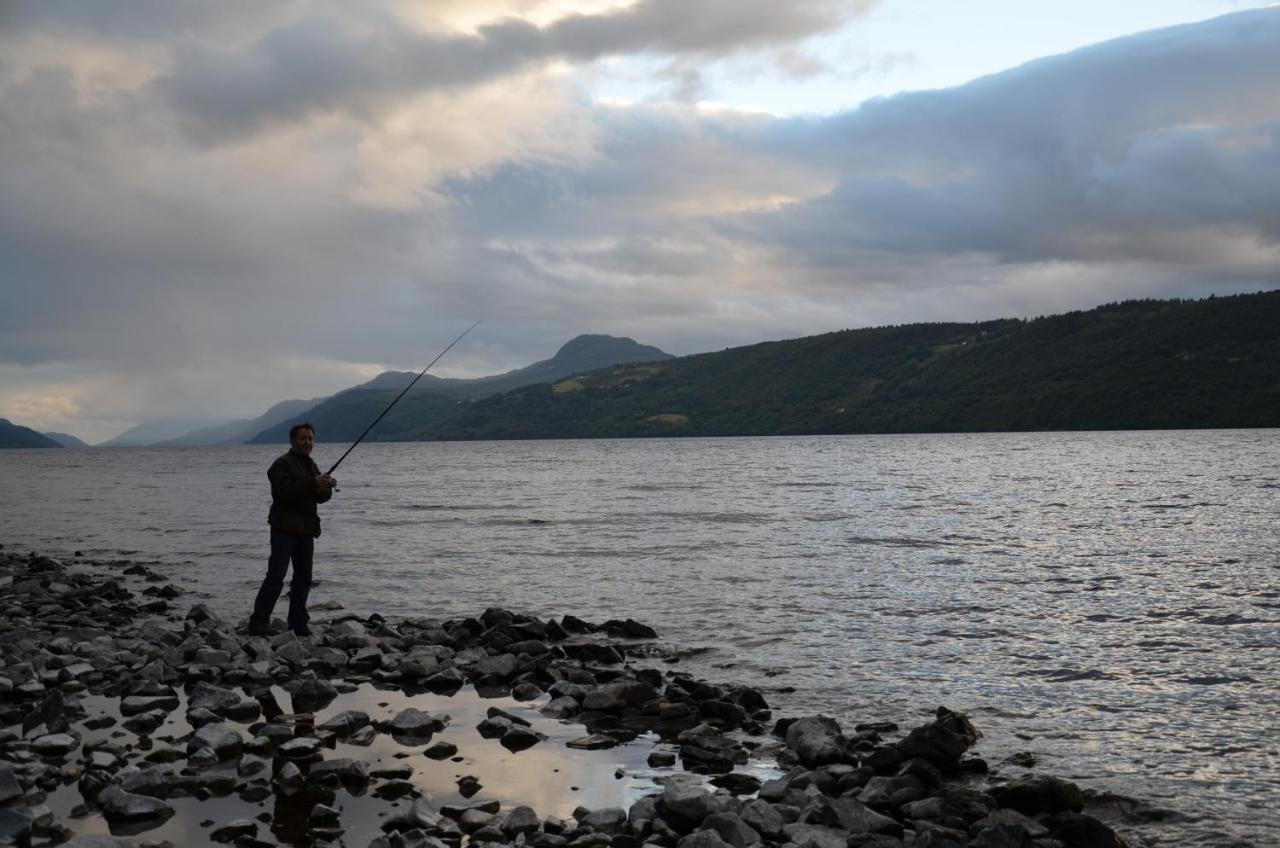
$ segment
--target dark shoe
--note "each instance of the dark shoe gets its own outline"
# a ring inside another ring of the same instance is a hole
[[[306,624],[297,626],[291,627],[289,628],[297,637],[310,637],[313,633]]]
[[[271,637],[273,634],[268,624],[250,622],[248,629],[249,636]]]

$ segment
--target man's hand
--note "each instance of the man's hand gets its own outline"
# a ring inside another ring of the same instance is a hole
[[[336,479],[325,473],[319,475],[316,479],[321,490],[336,488]]]

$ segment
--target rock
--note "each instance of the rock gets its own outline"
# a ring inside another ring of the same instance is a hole
[[[205,768],[216,765],[221,761],[217,753],[213,750],[209,748],[199,748],[188,755],[187,760],[189,766],[200,768]]]
[[[487,656],[477,661],[475,665],[475,673],[480,676],[490,676],[505,680],[509,678],[516,673],[519,667],[518,659],[515,655],[507,653],[497,656]]]
[[[472,833],[494,822],[495,816],[479,808],[470,808],[463,813],[458,820],[459,825],[464,833]]]
[[[108,786],[99,793],[97,799],[104,816],[110,821],[135,821],[153,819],[167,819],[174,814],[173,808],[159,799],[137,794],[129,793],[116,786]]]
[[[789,824],[784,827],[783,832],[786,839],[800,848],[845,848],[849,838],[848,834],[836,829],[819,825],[801,824]]]
[[[1048,776],[1028,775],[1006,785],[993,787],[991,793],[1002,807],[1012,808],[1031,816],[1043,813],[1053,814],[1066,811],[1079,813],[1084,805],[1083,795],[1077,785],[1062,779]]]
[[[383,822],[381,826],[384,831],[406,831],[416,829],[431,831],[438,829],[441,817],[439,812],[425,799],[416,799],[409,810],[399,815],[390,818]]]
[[[513,752],[523,751],[546,739],[545,735],[521,726],[512,726],[502,737],[499,744]]]
[[[721,811],[722,805],[721,801],[699,787],[680,783],[670,783],[664,789],[659,806],[659,810],[663,817],[687,831],[699,827],[707,816]]]
[[[29,845],[34,816],[28,808],[20,807],[6,807],[0,809],[0,844],[7,845]]]
[[[291,762],[286,762],[280,771],[276,778],[276,782],[287,791],[295,790],[302,787],[305,783],[306,779],[297,765]]]
[[[224,723],[207,724],[195,731],[187,746],[190,753],[203,748],[210,749],[220,759],[232,757],[239,753],[243,746],[243,739],[237,730]]]
[[[508,813],[500,828],[507,835],[513,837],[519,834],[531,834],[537,832],[540,826],[540,822],[537,813],[531,808],[527,806],[517,806]]]
[[[539,710],[542,714],[552,718],[567,718],[576,715],[581,709],[579,702],[572,697],[567,695],[553,699]]]
[[[166,713],[175,709],[179,706],[179,699],[176,693],[171,690],[169,695],[135,695],[122,698],[120,706],[120,713],[125,716],[131,716],[154,710],[160,710]]]
[[[627,822],[628,815],[626,810],[616,807],[609,807],[594,811],[583,818],[580,823],[595,830],[610,833],[619,832]]]
[[[761,780],[751,775],[740,773],[729,773],[720,775],[711,779],[710,784],[725,789],[734,795],[754,795],[761,787]]]
[[[312,737],[296,737],[285,742],[277,747],[276,754],[283,759],[295,761],[305,761],[316,757],[320,755],[322,744],[319,739]]]
[[[702,823],[702,828],[713,830],[720,836],[722,840],[735,848],[744,848],[762,841],[760,833],[750,826],[738,815],[726,812],[709,815]]]
[[[912,730],[896,747],[904,759],[920,758],[932,763],[945,771],[955,771],[962,754],[982,736],[965,716],[939,707],[935,721]]]
[[[30,743],[30,750],[41,756],[52,757],[61,756],[77,749],[80,744],[78,739],[68,733],[55,733],[38,737]]]
[[[1063,818],[1053,833],[1053,837],[1059,841],[1067,848],[1126,848],[1126,843],[1109,827],[1094,817],[1083,814],[1069,814]]]
[[[326,760],[311,765],[310,776],[313,781],[320,782],[336,778],[344,783],[366,783],[370,780],[367,763],[361,760],[345,758]]]
[[[318,725],[317,729],[331,732],[339,736],[346,736],[372,723],[370,717],[364,710],[346,710],[336,714]]]
[[[1035,843],[1027,829],[1017,824],[1004,822],[990,825],[983,828],[976,834],[968,844],[968,848],[1034,848]]]
[[[976,831],[1004,824],[1011,824],[1022,828],[1027,831],[1033,839],[1038,839],[1049,835],[1049,829],[1036,820],[1013,809],[998,809],[992,811],[987,815],[974,823],[971,830]]]
[[[819,795],[802,812],[799,822],[805,824],[817,824],[840,829],[855,834],[872,832],[896,835],[901,835],[902,827],[897,821],[874,811],[858,800],[846,797],[834,798]]]
[[[5,804],[23,795],[23,790],[16,777],[11,767],[0,763],[0,805]]]
[[[444,760],[457,754],[458,750],[457,745],[447,742],[441,741],[433,744],[424,750],[424,755],[429,758],[435,760]]]
[[[800,719],[792,723],[786,731],[786,744],[797,756],[801,763],[810,768],[817,766],[845,761],[844,738],[838,723],[829,717],[819,715]]]
[[[730,848],[715,830],[699,830],[680,839],[677,843],[677,848]]]
[[[299,712],[312,713],[325,708],[337,697],[338,691],[330,682],[317,679],[305,679],[290,693],[294,711]]]
[[[241,696],[231,690],[203,681],[194,685],[188,695],[187,707],[189,711],[200,708],[207,709],[219,715],[225,715],[226,710],[240,702]]]
[[[186,716],[187,722],[193,727],[199,727],[217,722],[222,718],[218,714],[207,708],[201,707],[189,710]]]
[[[483,787],[480,782],[474,775],[464,775],[457,780],[457,784],[459,788],[459,792],[464,798],[468,798],[476,794]]]
[[[489,717],[479,722],[476,728],[482,738],[490,739],[503,737],[512,727],[512,723],[507,719],[503,717]]]
[[[637,680],[618,680],[589,690],[585,695],[582,706],[586,710],[610,712],[619,711],[627,706],[638,706],[658,697],[657,691],[650,684]]]
[[[308,819],[309,824],[315,825],[326,826],[336,824],[340,821],[340,811],[330,806],[318,802],[312,809],[309,814]]]
[[[650,767],[659,768],[674,766],[677,756],[675,752],[667,751],[658,751],[654,750],[648,756],[647,763]]]
[[[744,823],[760,834],[772,838],[780,836],[786,822],[778,811],[767,801],[756,799],[747,804],[740,815]]]
[[[603,734],[592,734],[592,735],[575,739],[566,743],[566,747],[579,750],[599,750],[611,748],[616,746],[620,743],[617,739]]]
[[[408,736],[428,736],[447,727],[448,717],[439,715],[431,715],[415,708],[409,707],[397,714],[387,725],[389,732],[399,735]]]
[[[256,836],[258,829],[257,824],[247,819],[240,819],[213,830],[209,835],[212,840],[220,843],[231,842],[242,836]]]
[[[521,702],[534,700],[538,698],[543,694],[543,690],[535,684],[527,682],[516,685],[512,690],[512,698]]]

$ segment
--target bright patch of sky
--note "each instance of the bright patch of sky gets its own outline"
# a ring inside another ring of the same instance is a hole
[[[1146,30],[1199,21],[1231,12],[1278,5],[1268,0],[1074,0],[1070,3],[1036,0],[881,0],[864,15],[854,15],[840,31],[812,38],[799,47],[774,54],[770,63],[754,52],[701,65],[672,63],[668,58],[621,58],[608,63],[590,89],[597,99],[609,102],[664,101],[674,99],[784,116],[809,113],[829,114],[853,108],[867,99],[909,91],[950,87],[1045,57]]]

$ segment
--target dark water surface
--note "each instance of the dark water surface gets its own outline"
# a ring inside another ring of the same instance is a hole
[[[571,613],[594,620],[630,616],[656,627],[666,642],[696,650],[680,666],[702,677],[761,685],[783,715],[825,711],[847,724],[878,719],[918,724],[939,704],[966,711],[986,735],[977,752],[992,762],[1029,750],[1043,771],[1204,817],[1204,821],[1153,830],[1166,844],[1280,845],[1280,675],[1280,433],[1273,431],[1178,432],[946,435],[676,440],[373,444],[360,446],[339,471],[341,490],[325,508],[313,601],[335,601],[360,614],[458,616],[500,605],[545,616]],[[11,549],[154,561],[229,617],[243,618],[265,567],[269,495],[264,471],[279,448],[0,451],[0,541]],[[315,455],[322,468],[346,446],[321,444]]]

